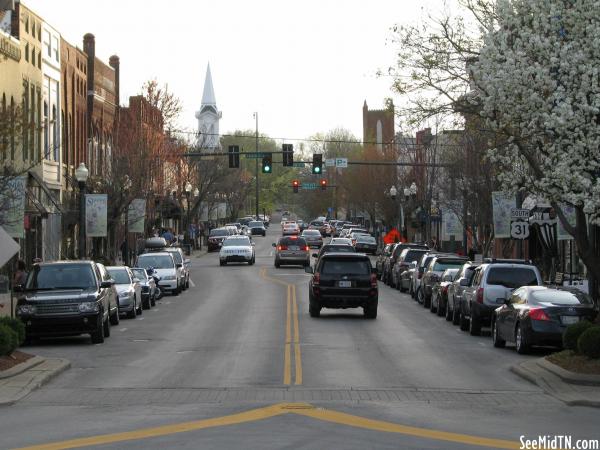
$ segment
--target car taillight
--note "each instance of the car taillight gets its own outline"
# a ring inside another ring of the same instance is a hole
[[[530,319],[534,320],[543,321],[549,321],[551,320],[542,308],[534,308],[530,309],[528,314],[530,318]]]
[[[310,251],[310,248],[307,244],[304,248],[304,251]]]
[[[446,285],[442,287],[442,292],[445,294],[447,294],[448,288],[450,286]]]
[[[370,277],[371,286],[372,288],[376,288],[377,286],[377,278],[376,274],[372,273]]]
[[[484,293],[484,289],[479,287],[476,293],[476,302],[482,304],[483,304]]]
[[[319,274],[318,272],[314,274],[313,279],[313,286],[318,286],[320,283],[320,272]]]
[[[277,248],[278,251],[285,250],[287,250],[287,246],[281,245],[280,244]]]

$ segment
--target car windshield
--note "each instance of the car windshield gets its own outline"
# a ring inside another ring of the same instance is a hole
[[[570,305],[589,304],[593,304],[592,298],[586,293],[578,291],[570,291],[551,289],[545,289],[541,290],[536,290],[531,293],[529,303],[534,304],[547,303],[551,303],[554,305]]]
[[[251,244],[249,238],[236,238],[234,239],[227,239],[223,241],[223,245],[224,247],[231,246],[251,246]]]
[[[404,262],[409,263],[413,261],[418,261],[423,254],[425,253],[424,251],[414,250],[408,250],[404,255]]]
[[[218,236],[216,237],[223,236],[227,236],[229,235],[229,231],[224,229],[214,229],[210,231],[209,236]]]
[[[173,268],[174,264],[173,260],[170,256],[166,255],[143,255],[138,258],[138,263],[137,265],[146,269],[151,267],[157,269],[162,269]]]
[[[537,275],[533,269],[520,267],[491,267],[487,279],[487,284],[495,285],[499,285],[514,289],[522,286],[533,285],[538,285]]]
[[[255,221],[251,221],[248,226],[251,227],[260,227],[264,226],[264,224],[263,222]]]
[[[147,280],[147,275],[144,269],[132,269],[134,276],[142,281],[142,282]]]
[[[117,285],[118,284],[127,284],[131,283],[131,281],[129,277],[129,275],[125,269],[107,269],[109,273]]]
[[[86,289],[96,287],[96,280],[91,265],[87,264],[58,264],[54,265],[38,265],[34,266],[33,270],[29,275],[26,284],[26,289]]]
[[[356,252],[353,246],[347,245],[327,245],[322,248],[322,253],[343,252],[350,253],[354,253]]]
[[[320,232],[317,230],[306,230],[301,234],[304,236],[321,236]]]
[[[356,237],[357,242],[361,242],[376,243],[375,238],[369,235],[361,235],[363,234],[356,236]]]
[[[323,261],[320,270],[321,273],[327,275],[366,275],[370,274],[370,267],[367,260],[347,259],[328,259]]]
[[[281,238],[279,241],[279,245],[288,246],[300,246],[298,247],[306,246],[306,241],[302,238],[284,237],[286,238]]]
[[[179,251],[169,251],[169,252],[173,257],[174,260],[176,264],[181,264],[183,261],[183,259]]]
[[[445,271],[446,269],[453,268],[460,268],[464,263],[464,261],[437,261],[434,265],[432,270],[435,271]]]

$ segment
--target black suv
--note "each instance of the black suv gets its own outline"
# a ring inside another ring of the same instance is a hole
[[[375,271],[372,267],[369,257],[363,254],[355,253],[326,253],[320,257],[314,269],[310,267],[305,267],[305,272],[313,274],[309,287],[309,312],[311,317],[318,317],[322,308],[353,308],[362,307],[366,318],[375,319],[377,315],[378,301],[378,289]]]
[[[19,297],[15,314],[25,323],[27,341],[36,337],[49,336],[62,336],[90,334],[92,343],[102,343],[110,334],[110,323],[118,324],[118,307],[114,281],[103,275],[97,264],[91,261],[63,261],[57,262],[35,264],[27,278],[25,286],[18,287]]]
[[[467,262],[467,258],[456,255],[436,255],[429,263],[424,272],[421,282],[421,288],[423,295],[423,306],[426,308],[431,308],[431,303],[433,288],[433,286],[441,281],[441,276],[446,269],[453,268],[459,269]]]

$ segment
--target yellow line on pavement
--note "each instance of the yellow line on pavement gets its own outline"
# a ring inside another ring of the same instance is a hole
[[[267,268],[263,267],[259,273],[260,277],[268,281],[288,287],[288,283],[285,282],[275,278],[273,278],[267,275]]]
[[[335,411],[322,409],[307,409],[303,408],[292,411],[293,413],[309,417],[315,419],[355,427],[377,431],[395,433],[430,439],[484,447],[488,447],[510,449],[521,449],[520,442],[514,441],[488,438],[477,436],[441,431],[402,425],[384,421],[374,420]]]
[[[292,294],[293,309],[294,325],[294,343],[295,365],[295,385],[302,385],[302,367],[300,347],[299,336],[299,330],[298,309],[296,295],[296,286],[291,284]]]
[[[147,428],[134,431],[94,436],[21,448],[20,450],[58,450],[101,445],[106,444],[168,435],[215,427],[224,426],[256,421],[265,419],[283,414],[289,413],[289,404],[275,404],[275,405],[221,417],[162,426],[151,428]]]
[[[286,334],[285,338],[284,359],[284,378],[283,382],[286,386],[291,384],[291,288],[288,284],[287,289],[287,299],[286,322]]]

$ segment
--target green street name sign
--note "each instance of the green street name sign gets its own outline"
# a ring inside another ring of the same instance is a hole
[[[306,190],[313,190],[317,189],[317,184],[315,183],[302,183],[301,185],[301,189]]]
[[[258,152],[259,153],[253,152],[251,153],[244,153],[245,158],[250,159],[262,159],[265,155],[266,157],[266,153]]]

